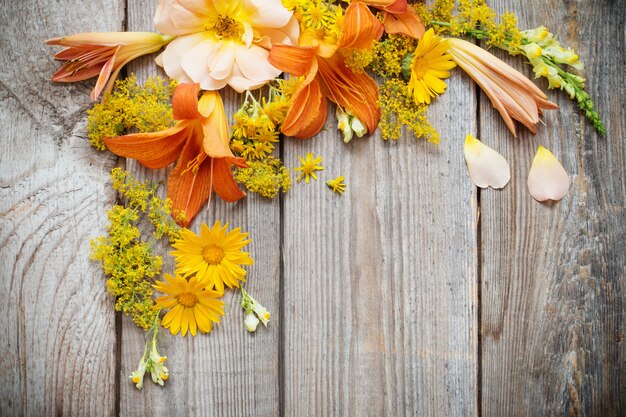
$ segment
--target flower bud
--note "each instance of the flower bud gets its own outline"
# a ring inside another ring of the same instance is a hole
[[[255,315],[254,313],[249,313],[245,315],[244,325],[246,330],[251,333],[255,332],[257,328],[260,321],[259,320]]]

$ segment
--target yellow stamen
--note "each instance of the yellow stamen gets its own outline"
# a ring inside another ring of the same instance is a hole
[[[224,253],[223,249],[213,244],[208,244],[210,245],[205,246],[202,252],[203,257],[206,262],[212,265],[217,265],[221,262],[224,257]]]
[[[195,294],[187,292],[182,292],[184,293],[179,294],[177,298],[178,302],[184,306],[187,307],[193,307],[198,301],[198,299]]]

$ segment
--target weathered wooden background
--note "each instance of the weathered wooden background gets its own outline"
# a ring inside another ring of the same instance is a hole
[[[249,290],[274,313],[270,326],[251,336],[244,331],[237,295],[227,295],[227,317],[210,336],[161,338],[162,351],[169,357],[170,379],[163,389],[148,382],[140,393],[127,379],[143,351],[143,334],[128,320],[115,314],[98,266],[88,261],[88,240],[106,231],[106,210],[117,200],[107,181],[110,169],[119,163],[142,177],[165,179],[167,171],[145,171],[138,164],[92,150],[84,134],[92,81],[68,86],[48,81],[58,64],[43,39],[87,31],[151,30],[156,0],[2,1],[0,27],[0,197],[0,277],[0,415],[406,416],[626,416],[626,344],[624,340],[626,305],[626,227],[625,6],[621,0],[503,0],[490,2],[498,12],[515,11],[523,28],[544,24],[580,53],[587,66],[588,87],[607,125],[606,137],[598,136],[563,93],[549,92],[561,110],[547,113],[536,137],[524,130],[514,140],[487,99],[465,75],[456,70],[447,91],[433,106],[430,113],[444,140],[438,147],[406,137],[398,142],[383,142],[378,134],[344,145],[333,126],[311,141],[284,140],[280,150],[288,166],[297,166],[297,156],[312,151],[324,157],[322,180],[345,174],[349,191],[341,197],[330,192],[321,181],[296,185],[284,198],[268,201],[254,195],[232,206],[216,200],[194,223],[222,219],[249,231],[255,239],[249,248],[257,263],[249,269]],[[470,131],[505,155],[512,167],[512,181],[503,191],[477,190],[469,181],[462,153],[463,137]],[[554,151],[572,177],[572,190],[559,204],[539,204],[529,196],[525,182],[535,150],[541,144]],[[150,57],[129,67],[142,78],[157,71]],[[230,112],[239,105],[236,93],[225,93]],[[521,59],[505,59],[531,75]]]

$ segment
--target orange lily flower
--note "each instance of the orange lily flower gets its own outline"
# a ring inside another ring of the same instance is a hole
[[[543,109],[557,109],[557,105],[549,101],[544,93],[524,75],[485,50],[476,45],[461,39],[451,38],[448,40],[448,52],[454,60],[483,90],[502,117],[510,131],[516,136],[515,120],[519,121],[533,133],[537,132],[537,124]]]
[[[52,76],[52,81],[61,82],[72,82],[85,80],[94,77],[99,76],[96,84],[89,97],[95,101],[103,90],[108,94],[111,90],[121,68],[134,59],[141,56],[158,51],[163,46],[171,41],[175,37],[148,32],[113,32],[111,33],[85,33],[50,39],[44,42],[48,45],[58,45],[67,47],[53,57],[66,63]]]
[[[407,3],[407,0],[362,0],[363,3],[381,10],[383,13],[383,23],[386,33],[391,34],[401,33],[419,40],[425,32],[425,27],[419,15],[413,6]]]
[[[292,97],[291,104],[281,128],[281,132],[286,135],[303,139],[308,138],[318,133],[324,125],[327,117],[327,105],[326,98],[348,110],[364,123],[370,133],[376,129],[380,115],[378,107],[378,88],[373,79],[365,73],[355,73],[346,65],[343,50],[350,48],[362,49],[370,47],[373,41],[382,35],[383,27],[363,2],[352,2],[346,10],[342,28],[336,43],[328,43],[325,39],[321,39],[313,32],[304,32],[300,37],[298,46],[274,44],[270,52],[269,60],[272,65],[295,76],[304,76],[304,79]]]
[[[209,198],[213,189],[224,201],[234,202],[245,196],[233,179],[231,168],[233,164],[242,167],[246,167],[245,160],[234,156],[229,147],[229,135],[228,124],[222,101],[217,91],[206,91],[198,101],[199,84],[179,84],[176,88],[172,101],[174,117],[178,121],[174,127],[159,132],[131,134],[123,136],[103,139],[109,150],[117,155],[135,159],[148,168],[163,168],[178,160],[168,179],[168,197],[172,200],[174,216],[181,226],[187,226]],[[183,219],[178,215],[184,213]]]

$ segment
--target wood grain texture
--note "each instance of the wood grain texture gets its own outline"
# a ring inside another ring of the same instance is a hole
[[[462,149],[464,134],[475,129],[475,90],[464,75],[458,74],[449,82],[448,92],[436,101],[429,114],[445,140],[438,146],[419,141],[407,133],[398,141],[383,142],[378,132],[368,138],[356,138],[349,144],[344,144],[338,131],[334,115],[330,114],[325,132],[307,141],[287,139],[285,143],[285,164],[294,167],[299,165],[298,156],[310,152],[323,157],[324,171],[319,172],[320,180],[296,184],[285,199],[284,217],[285,265],[284,292],[284,416],[435,416],[477,416],[477,363],[476,196],[465,170]],[[342,196],[332,193],[324,182],[340,175],[346,176],[347,190]]]
[[[622,416],[626,414],[626,372],[624,334],[626,279],[625,227],[626,214],[624,130],[626,126],[623,108],[626,80],[622,70],[625,58],[624,31],[625,11],[618,1],[546,1],[532,0],[522,6],[516,1],[493,1],[496,11],[515,10],[521,24],[529,28],[544,24],[566,45],[574,47],[586,64],[589,90],[606,124],[608,134],[600,138],[564,93],[551,91],[548,96],[560,105],[560,110],[547,113],[536,137],[523,130],[517,139],[512,138],[485,97],[481,97],[481,139],[501,152],[511,163],[512,181],[502,192],[486,191],[481,194],[483,251],[482,256],[482,364],[482,416]],[[555,153],[572,179],[572,188],[560,203],[541,204],[533,200],[527,191],[526,180],[537,145],[543,145]],[[529,69],[520,59],[506,58],[508,62],[530,75]],[[537,80],[539,87],[546,89],[545,80]]]
[[[161,333],[160,344],[163,354],[167,355],[170,378],[163,389],[148,382],[140,392],[127,378],[136,367],[144,346],[143,333],[129,320],[124,319],[122,339],[121,415],[136,416],[142,415],[211,416],[277,416],[279,412],[278,362],[280,314],[279,290],[280,230],[280,210],[278,198],[270,200],[251,193],[243,200],[234,204],[225,203],[213,194],[210,205],[201,211],[190,227],[197,233],[202,222],[212,225],[217,219],[248,232],[253,241],[245,248],[255,260],[255,264],[249,268],[246,288],[255,298],[270,310],[273,316],[267,329],[261,325],[254,335],[247,333],[243,326],[244,313],[240,306],[240,292],[229,291],[224,299],[226,316],[210,334],[191,337],[172,336],[165,330]],[[154,30],[153,19],[156,2],[149,0],[128,2],[128,30]],[[152,55],[129,65],[129,71],[136,73],[140,81],[154,74],[164,74],[155,66]],[[166,181],[169,170],[147,170],[135,161],[127,160],[127,169],[139,177],[160,181]],[[222,95],[228,115],[233,114],[241,104],[241,96],[227,88]],[[164,261],[163,271],[171,273],[175,267],[171,258],[163,249]]]
[[[106,293],[105,284],[97,266],[89,261],[89,240],[105,230],[105,210],[115,197],[106,186],[107,174],[114,161],[109,155],[94,152],[85,135],[86,111],[91,105],[88,97],[92,82],[69,85],[54,84],[48,80],[59,65],[52,57],[54,50],[42,43],[48,38],[92,30],[120,30],[124,15],[121,1],[61,1],[50,7],[35,1],[4,2],[0,10],[0,122],[2,126],[0,166],[0,261],[2,265],[0,299],[0,415],[50,416],[55,415],[114,415],[116,399],[115,339],[113,303]]]

